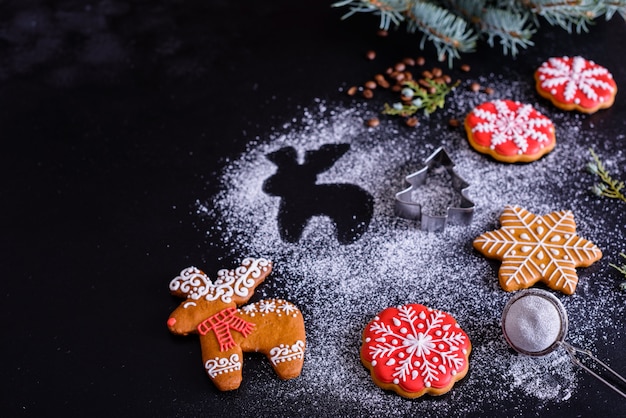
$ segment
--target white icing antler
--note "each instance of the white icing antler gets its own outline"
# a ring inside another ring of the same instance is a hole
[[[232,301],[232,295],[243,298],[247,298],[251,295],[250,291],[257,283],[258,279],[262,278],[264,273],[268,271],[271,267],[271,261],[261,258],[257,259],[249,258],[245,258],[239,267],[233,270],[223,269],[218,272],[218,277],[211,289],[210,293],[205,296],[207,300],[214,300],[221,298],[223,302],[228,303]]]
[[[205,273],[195,267],[189,267],[182,270],[179,276],[176,277],[170,282],[169,287],[171,292],[180,296],[185,296],[189,299],[196,300],[209,293],[209,290],[213,285],[211,281]]]
[[[251,295],[251,291],[271,270],[271,261],[261,258],[257,259],[251,258],[247,258],[242,261],[241,266],[233,270],[223,269],[218,272],[218,276],[214,284],[205,273],[194,267],[189,267],[181,271],[180,275],[176,277],[171,281],[169,286],[172,293],[176,295],[190,299],[197,300],[204,296],[206,300],[213,301],[221,298],[224,303],[231,303],[233,296],[239,299],[248,299]]]

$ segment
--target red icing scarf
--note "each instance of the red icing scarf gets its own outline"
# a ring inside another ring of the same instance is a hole
[[[240,318],[235,315],[237,310],[234,306],[223,310],[213,315],[200,323],[197,328],[200,335],[206,335],[209,331],[213,330],[220,346],[220,351],[225,351],[235,346],[236,344],[231,335],[230,329],[240,332],[245,338],[250,334],[255,325]]]

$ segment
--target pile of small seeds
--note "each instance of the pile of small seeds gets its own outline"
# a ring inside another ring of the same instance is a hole
[[[402,117],[405,125],[409,127],[415,127],[419,125],[419,120],[414,114],[419,110],[426,107],[425,112],[430,113],[437,107],[443,107],[445,95],[462,82],[459,80],[453,81],[451,76],[447,74],[439,67],[435,66],[430,69],[425,68],[426,60],[422,55],[415,58],[406,57],[387,67],[383,72],[375,74],[372,78],[361,85],[353,85],[347,89],[347,95],[352,96],[359,95],[368,100],[375,98],[375,90],[390,91],[399,95],[399,99],[391,106],[386,104],[383,113],[389,115],[396,115]],[[477,93],[481,92],[491,95],[495,92],[490,86],[485,88],[475,81],[469,85],[469,90]],[[365,120],[366,126],[373,128],[379,126],[380,120],[377,116]],[[366,59],[372,61],[376,59],[376,51],[368,50],[365,54]],[[462,73],[469,73],[471,69],[468,64],[462,64],[459,68]],[[425,98],[431,98],[438,102],[427,107],[423,104]],[[457,119],[451,119],[449,123],[452,128],[461,125]],[[386,36],[386,34],[379,33],[379,36]]]

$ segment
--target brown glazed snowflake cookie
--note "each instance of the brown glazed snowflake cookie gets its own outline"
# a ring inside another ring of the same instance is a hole
[[[579,56],[571,57],[554,57],[545,62],[535,71],[536,89],[541,96],[550,100],[557,107],[564,110],[576,110],[586,113],[593,113],[600,109],[608,108],[614,103],[614,99],[617,92],[617,87],[612,75],[607,69],[593,62]]]
[[[541,281],[551,288],[567,294],[574,294],[578,281],[576,267],[587,267],[602,257],[601,250],[591,242],[576,235],[576,225],[571,211],[553,212],[543,216],[538,216],[518,206],[506,206],[500,218],[501,228],[481,235],[473,241],[473,247],[487,257],[502,260],[499,275],[500,286],[507,292],[527,288]]]
[[[556,144],[555,129],[551,120],[534,109],[531,105],[509,100],[496,100],[483,103],[476,107],[466,116],[465,127],[470,145],[479,152],[490,155],[496,160],[509,163],[535,161],[552,150]]]
[[[452,316],[442,311],[428,308],[420,304],[409,304],[403,306],[387,308],[378,314],[366,327],[363,333],[360,355],[363,364],[369,369],[374,383],[383,389],[392,390],[404,397],[411,398],[419,397],[427,393],[431,395],[441,395],[452,389],[453,385],[467,374],[471,349],[471,341]]]

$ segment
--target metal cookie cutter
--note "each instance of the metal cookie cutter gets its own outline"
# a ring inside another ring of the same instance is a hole
[[[454,225],[469,225],[472,219],[475,205],[466,195],[466,190],[470,185],[455,172],[453,162],[443,148],[438,148],[433,154],[424,161],[425,167],[405,178],[410,187],[400,192],[395,195],[395,214],[400,217],[412,220],[421,220],[421,230],[433,232],[439,232],[444,230],[447,224]],[[451,183],[449,187],[460,195],[460,202],[454,206],[447,206],[446,215],[435,215],[422,212],[422,205],[412,198],[412,194],[421,186],[425,184],[428,176],[438,169],[443,169],[449,174]]]

